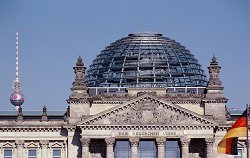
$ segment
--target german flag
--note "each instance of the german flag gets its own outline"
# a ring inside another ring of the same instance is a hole
[[[218,154],[224,154],[237,155],[237,145],[238,137],[246,137],[247,135],[248,130],[247,129],[247,120],[248,122],[247,115],[247,110],[245,110],[241,116],[241,117],[237,119],[237,120],[233,125],[228,131],[221,141],[219,143],[217,147],[217,150]]]

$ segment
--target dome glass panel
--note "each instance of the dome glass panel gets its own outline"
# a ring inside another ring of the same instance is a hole
[[[179,43],[167,37],[163,37],[162,34],[146,33],[139,33],[137,34],[131,34],[112,43],[103,50],[97,56],[87,71],[86,79],[89,87],[162,87],[189,87],[206,86],[206,77],[197,59],[195,59],[193,54]]]

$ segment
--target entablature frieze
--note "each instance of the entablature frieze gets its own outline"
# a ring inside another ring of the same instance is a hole
[[[62,129],[62,127],[55,127],[57,126],[53,127],[31,127],[33,126],[29,127],[23,127],[13,126],[11,127],[0,127],[0,132],[60,132]]]
[[[108,101],[102,100],[104,101],[95,101],[91,102],[87,101],[70,101],[67,103],[72,104],[91,104],[89,103],[94,104],[122,104],[125,102],[123,101]]]
[[[231,125],[228,125],[224,126],[218,126],[216,129],[216,131],[229,131],[227,130],[233,126]],[[250,122],[249,121],[249,123],[250,123]]]
[[[202,102],[200,101],[171,101],[173,105],[174,104],[199,104]]]
[[[228,99],[224,98],[220,99],[218,99],[214,100],[216,99],[210,99],[212,100],[209,99],[205,99],[207,100],[203,99],[202,102],[207,103],[227,103]]]
[[[67,146],[67,141],[65,140],[33,140],[1,140],[0,143],[0,149],[7,148],[23,148],[27,150],[30,148],[38,148],[36,149],[45,148],[60,148],[65,149]]]
[[[69,132],[75,132],[77,128],[77,126],[75,125],[66,125],[62,127],[64,128]]]
[[[77,125],[83,130],[81,131],[86,130],[204,130],[212,130],[217,126],[213,125]]]
[[[93,104],[122,104],[125,102],[123,101],[93,101],[92,105]]]
[[[140,129],[142,130],[86,130],[82,131],[81,135],[82,137],[93,138],[100,138],[113,137],[121,139],[125,139],[134,137],[143,138],[154,138],[158,137],[175,138],[179,138],[185,135],[187,135],[191,138],[197,138],[195,137],[204,138],[209,138],[214,135],[214,130],[210,129],[210,130],[167,130],[144,130]]]

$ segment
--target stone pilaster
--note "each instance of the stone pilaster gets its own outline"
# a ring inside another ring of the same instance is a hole
[[[81,138],[80,141],[81,141],[82,149],[82,158],[89,158],[89,147],[91,140],[90,138]]]
[[[130,141],[131,149],[131,158],[137,158],[138,148],[139,138],[130,138],[129,141]]]
[[[40,141],[41,151],[41,157],[44,158],[48,158],[48,149],[49,141],[47,140],[42,140]]]
[[[67,127],[68,136],[67,134],[67,138],[68,146],[67,144],[68,149],[67,154],[69,155],[67,155],[68,157],[66,158],[77,158],[78,154],[79,148],[81,145],[80,139],[80,135],[79,130],[78,132],[75,126],[65,126],[66,129]]]
[[[23,154],[24,142],[23,140],[16,140],[15,145],[16,143],[16,148],[17,154],[16,152],[17,158],[23,158]]]
[[[182,158],[189,158],[189,146],[191,139],[189,138],[184,137],[180,139],[181,143],[182,151]]]
[[[214,157],[213,154],[213,144],[215,139],[213,138],[205,138],[206,146],[206,152],[207,158],[213,158]]]
[[[164,137],[158,137],[157,139],[156,137],[157,148],[158,154],[158,158],[165,158],[165,149],[164,151],[165,147],[166,138]]]
[[[113,146],[115,142],[115,139],[111,137],[110,138],[106,138],[105,140],[107,149],[106,152],[106,157],[109,158],[114,158],[114,155]]]
[[[66,140],[64,143],[64,150],[63,154],[65,154],[61,157],[63,158],[67,158],[67,156],[68,146]]]

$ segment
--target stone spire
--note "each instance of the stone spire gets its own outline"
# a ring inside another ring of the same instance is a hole
[[[214,88],[216,87],[218,89],[223,89],[222,84],[220,80],[219,75],[221,67],[218,64],[217,59],[214,55],[212,58],[212,61],[210,62],[210,66],[208,67],[209,71],[209,77],[210,75],[207,87],[211,87],[210,88],[214,87]]]
[[[214,55],[212,58],[212,61],[210,62],[210,66],[208,67],[209,71],[209,80],[206,89],[206,97],[204,98],[218,98],[225,99],[223,91],[224,87],[223,88],[222,83],[219,77],[220,70],[221,68],[218,64],[217,59]]]
[[[75,75],[75,79],[73,83],[71,84],[73,85],[71,89],[72,92],[67,101],[68,103],[73,101],[82,101],[86,100],[89,96],[89,94],[87,92],[88,89],[86,84],[85,77],[85,73],[86,67],[84,67],[84,64],[81,57],[79,56],[77,60],[76,65],[77,66],[73,67]]]

